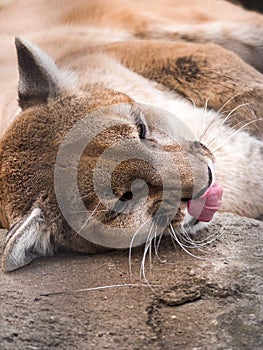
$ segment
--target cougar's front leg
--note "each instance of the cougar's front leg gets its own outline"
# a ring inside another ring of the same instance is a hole
[[[239,128],[242,124],[254,119],[258,119],[262,118],[263,112],[263,75],[247,64],[235,54],[216,45],[212,44],[201,44],[151,41],[132,41],[109,44],[103,47],[103,50],[119,59],[124,65],[148,79],[153,80],[173,90],[194,101],[196,105],[202,107],[207,103],[208,107],[218,110],[225,104],[227,111],[236,108],[242,104],[247,104],[239,109],[227,120],[231,126]],[[249,128],[250,132],[258,137],[263,137],[263,125],[261,121],[250,123]]]

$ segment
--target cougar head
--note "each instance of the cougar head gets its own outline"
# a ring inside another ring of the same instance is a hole
[[[199,142],[185,139],[178,123],[178,130],[171,130],[164,111],[137,103],[121,91],[112,91],[96,83],[86,84],[84,89],[71,81],[70,74],[59,69],[51,58],[39,48],[26,40],[16,39],[19,74],[18,99],[21,112],[2,136],[0,144],[1,177],[0,182],[0,219],[2,226],[8,229],[3,256],[3,267],[7,272],[25,265],[38,256],[52,254],[59,249],[92,252],[113,248],[123,248],[141,244],[169,229],[175,230],[186,225],[200,227],[199,221],[210,221],[221,198],[219,186],[214,182],[212,169],[213,157],[209,150]]]

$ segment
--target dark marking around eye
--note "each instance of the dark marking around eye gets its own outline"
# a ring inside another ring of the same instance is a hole
[[[146,124],[143,122],[140,111],[133,111],[132,114],[134,118],[135,123],[137,127],[140,140],[141,139],[145,139],[147,130]]]
[[[137,125],[139,133],[140,140],[141,139],[145,139],[146,133],[146,125],[142,123],[141,123]]]

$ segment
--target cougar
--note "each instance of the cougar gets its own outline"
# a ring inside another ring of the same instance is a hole
[[[167,232],[175,238],[181,232],[195,234],[212,220],[217,210],[255,218],[263,214],[263,145],[262,141],[263,77],[263,17],[259,14],[247,11],[225,1],[169,1],[115,0],[111,1],[79,0],[72,2],[62,0],[48,3],[44,0],[23,2],[18,0],[4,5],[0,12],[1,53],[0,146],[0,225],[9,230],[6,236],[2,262],[4,271],[12,271],[27,264],[37,257],[51,255],[60,250],[93,253],[113,249],[122,249],[152,242]]]

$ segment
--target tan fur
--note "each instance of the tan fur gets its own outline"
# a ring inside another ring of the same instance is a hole
[[[96,209],[105,210],[105,206],[99,204],[91,177],[102,153],[117,141],[135,140],[135,146],[129,151],[140,150],[138,130],[132,118],[134,102],[149,104],[167,110],[185,123],[197,138],[209,127],[202,140],[214,154],[207,149],[188,141],[177,142],[172,138],[176,131],[176,119],[170,116],[159,119],[153,110],[142,111],[148,123],[155,125],[147,130],[147,139],[161,151],[156,153],[151,148],[146,152],[153,165],[153,170],[146,162],[130,160],[120,165],[112,175],[112,186],[117,199],[129,191],[134,179],[143,178],[152,189],[146,203],[138,207],[136,213],[110,219],[101,211],[94,215],[105,224],[103,233],[98,227],[97,235],[110,236],[112,227],[129,227],[142,224],[152,216],[161,197],[161,181],[154,170],[155,166],[163,170],[172,181],[173,164],[163,164],[164,154],[169,153],[182,180],[182,198],[188,200],[208,185],[207,166],[215,160],[216,179],[223,185],[224,191],[222,210],[253,217],[263,214],[263,180],[261,168],[263,162],[262,121],[250,122],[262,118],[263,78],[262,74],[263,20],[261,15],[243,10],[227,2],[207,1],[198,2],[189,0],[184,2],[166,0],[165,3],[140,1],[54,1],[49,7],[44,0],[26,2],[17,0],[0,10],[1,59],[0,101],[1,125],[0,154],[0,221],[5,228],[16,225],[12,232],[12,237],[7,239],[3,262],[5,270],[11,270],[28,263],[30,259],[16,257],[20,250],[12,245],[20,242],[21,252],[29,243],[21,238],[24,230],[32,239],[32,232],[36,232],[32,258],[59,249],[87,252],[99,251],[103,248],[86,240],[71,229],[60,213],[54,188],[54,168],[59,147],[72,127],[85,116],[103,108],[109,112],[116,105],[124,102],[132,112],[124,118],[129,126],[120,125],[104,132],[94,139],[80,159],[78,178],[81,196],[89,196],[85,204],[90,211]],[[28,96],[30,83],[23,75],[27,67],[20,64],[20,111],[17,102],[16,86],[18,81],[13,43],[13,34],[25,37],[37,44],[55,59],[57,66],[43,53],[26,41],[17,41],[17,49],[23,60],[24,51],[31,51],[37,66],[44,68],[41,84],[36,83],[34,96]],[[186,203],[182,201],[172,224],[176,227],[184,224]],[[236,110],[224,123],[220,108],[226,103],[226,110]],[[232,135],[239,127],[250,121],[246,132],[242,131]],[[203,107],[207,105],[209,109],[205,120]],[[41,238],[47,236],[45,250]],[[112,120],[106,112],[103,121]],[[196,111],[191,104],[190,98],[197,105]],[[45,83],[46,92],[39,87]],[[101,178],[99,183],[104,184],[105,179]],[[31,227],[26,229],[25,222]],[[249,105],[238,108],[242,104]]]

